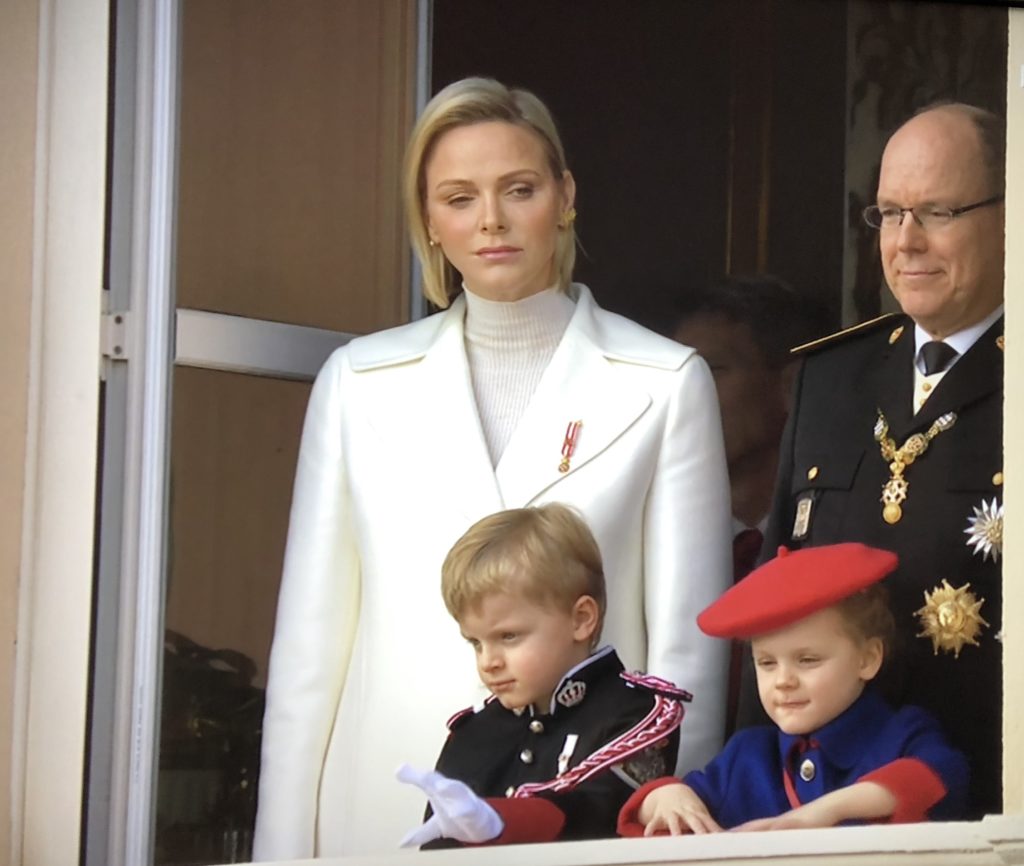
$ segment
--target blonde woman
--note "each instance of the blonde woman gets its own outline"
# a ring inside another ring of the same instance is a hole
[[[445,88],[428,104],[411,135],[405,171],[405,199],[413,242],[423,266],[425,295],[443,311],[415,323],[354,340],[328,359],[313,389],[303,433],[269,676],[255,848],[256,859],[283,859],[390,851],[423,814],[419,793],[393,781],[398,764],[430,765],[444,739],[448,715],[483,698],[472,659],[447,615],[439,590],[440,568],[449,547],[474,521],[499,510],[562,500],[578,509],[595,533],[610,579],[605,634],[627,665],[674,681],[696,695],[682,730],[680,770],[702,766],[720,747],[725,683],[724,649],[698,632],[693,618],[731,582],[728,489],[714,384],[696,353],[598,307],[587,287],[573,283],[575,185],[551,116],[535,95],[485,79],[465,79]]]

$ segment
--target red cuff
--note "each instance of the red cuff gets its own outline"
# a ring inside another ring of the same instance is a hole
[[[549,800],[538,797],[527,798],[487,798],[486,802],[497,812],[504,822],[504,828],[501,835],[484,844],[512,844],[550,842],[558,839],[565,825],[565,815],[559,807]]]
[[[900,758],[869,773],[856,780],[873,782],[882,786],[896,798],[897,803],[894,812],[884,823],[908,823],[925,821],[929,810],[947,795],[947,789],[940,776],[927,764],[916,758]]]
[[[646,783],[634,792],[620,810],[617,822],[617,831],[620,836],[627,837],[643,837],[645,825],[639,821],[638,814],[642,804],[647,795],[658,788],[671,784],[679,783],[680,779],[673,776],[667,776],[658,778]]]

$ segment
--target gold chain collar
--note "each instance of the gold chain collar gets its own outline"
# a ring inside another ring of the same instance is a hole
[[[874,438],[879,444],[882,458],[888,462],[891,477],[883,486],[880,500],[883,504],[882,517],[890,525],[898,523],[902,516],[902,503],[907,499],[909,484],[903,474],[909,466],[926,452],[932,440],[941,433],[949,429],[955,424],[957,417],[955,413],[949,412],[936,419],[926,432],[912,434],[898,449],[894,440],[888,436],[889,423],[880,409],[874,429]]]

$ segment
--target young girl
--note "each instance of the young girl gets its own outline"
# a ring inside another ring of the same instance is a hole
[[[740,730],[708,766],[678,779],[668,777],[645,785],[629,800],[619,817],[621,835],[703,833],[729,828],[752,830],[829,826],[854,821],[912,822],[934,817],[952,821],[965,811],[969,768],[963,755],[950,746],[934,718],[917,707],[892,708],[869,686],[882,664],[893,623],[883,588],[876,583],[897,567],[896,554],[856,544],[841,544],[792,552],[780,547],[779,555],[728,591],[698,617],[698,624],[708,635],[750,639],[761,703],[776,726]]]

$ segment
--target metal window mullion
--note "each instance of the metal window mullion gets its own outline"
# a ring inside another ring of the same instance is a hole
[[[173,276],[178,68],[179,3],[168,0],[149,0],[140,4],[140,116],[138,132],[148,171],[139,174],[134,260],[139,278],[132,302],[137,327],[131,350],[134,368],[130,375],[128,483],[125,506],[126,544],[132,555],[126,556],[122,582],[126,630],[132,635],[130,654],[130,728],[127,732],[126,785],[123,862],[129,864],[152,863],[157,769],[166,561],[173,318],[174,303]]]

